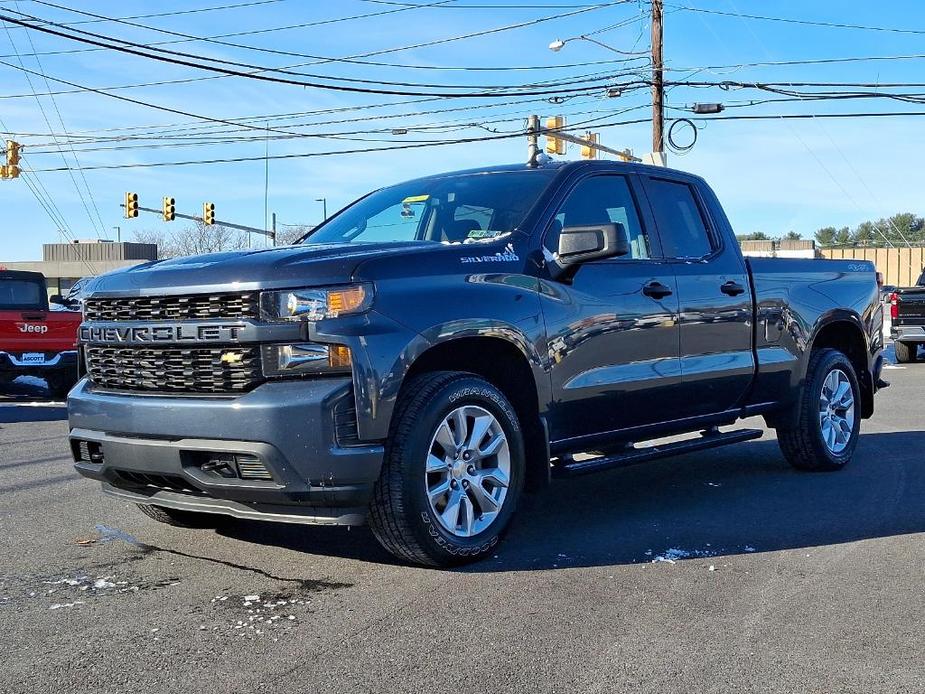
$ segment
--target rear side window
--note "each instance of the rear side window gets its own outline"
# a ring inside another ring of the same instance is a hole
[[[652,257],[648,236],[641,225],[635,202],[625,177],[618,175],[597,175],[583,180],[569,194],[555,218],[553,227],[547,235],[545,246],[554,253],[558,247],[559,232],[565,227],[602,225],[614,223],[618,225],[618,232],[624,235],[630,247],[630,253],[622,259],[648,259]]]
[[[714,249],[710,235],[705,225],[702,213],[690,186],[686,183],[650,178],[648,182],[648,190],[665,256],[673,258],[701,258],[710,254]]]
[[[0,309],[21,308],[42,308],[41,298],[42,288],[40,283],[27,280],[0,280]]]

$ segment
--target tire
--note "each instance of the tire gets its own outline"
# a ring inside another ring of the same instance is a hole
[[[380,477],[376,484],[369,511],[369,525],[384,548],[403,561],[428,566],[455,566],[480,560],[493,551],[502,538],[517,505],[525,477],[525,458],[522,430],[515,411],[503,393],[482,378],[469,373],[441,371],[417,376],[403,389],[392,420]]]
[[[160,506],[147,504],[136,504],[140,511],[154,520],[172,526],[186,528],[215,528],[227,522],[229,518],[220,514],[201,513],[168,508]]]
[[[897,363],[907,363],[917,361],[917,351],[918,345],[915,343],[909,343],[897,341],[894,344],[894,349]]]
[[[796,404],[796,417],[786,424],[777,427],[778,443],[786,459],[794,468],[810,471],[832,471],[841,469],[851,460],[857,444],[860,428],[860,390],[854,367],[846,356],[837,350],[825,348],[811,353],[804,384]],[[838,383],[837,391],[841,390],[841,384],[847,384],[850,388],[839,398],[825,396],[832,383]],[[850,391],[851,409],[842,409],[847,402],[846,397]],[[826,413],[820,410],[830,402],[834,408]],[[830,422],[827,428],[823,422],[827,416]],[[826,431],[832,432],[827,441]]]

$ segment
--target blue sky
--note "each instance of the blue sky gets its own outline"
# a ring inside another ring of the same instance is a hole
[[[233,133],[245,142],[177,147],[131,140],[83,145],[77,152],[92,199],[79,172],[42,171],[63,166],[49,132],[96,137],[170,130],[180,134],[228,127],[88,93],[33,98],[31,91],[48,92],[45,80],[0,64],[0,128],[25,144],[24,165],[37,171],[31,181],[47,190],[74,236],[90,239],[119,225],[126,240],[138,229],[172,229],[150,214],[124,221],[119,207],[124,190],[138,191],[142,205],[159,208],[162,195],[175,195],[178,211],[199,215],[202,201],[214,201],[218,218],[259,227],[264,226],[264,161],[137,168],[131,164],[263,156],[267,142],[255,128],[387,140],[380,142],[310,137],[269,140],[270,155],[316,153],[420,140],[487,135],[485,127],[511,132],[529,113],[566,115],[568,122],[648,118],[649,91],[641,88],[610,99],[597,92],[554,105],[535,98],[460,99],[407,103],[412,97],[353,94],[230,77],[122,90],[113,93],[164,107],[219,119],[299,113],[305,115],[249,121],[253,129]],[[670,165],[705,176],[717,190],[738,233],[761,231],[775,235],[794,229],[809,238],[820,225],[849,225],[898,211],[925,212],[921,199],[922,118],[719,121],[701,125],[697,144],[686,156],[670,155]],[[909,82],[922,81],[924,59],[713,69],[717,66],[833,58],[924,54],[921,34],[810,26],[743,18],[738,13],[925,31],[925,6],[920,1],[666,0],[665,50],[667,78],[752,81]],[[547,49],[548,43],[622,23],[593,37],[623,51],[648,49],[648,3],[633,0],[522,28],[365,58],[405,68],[328,62],[291,68],[296,71],[357,79],[459,85],[517,85],[626,70],[628,64],[612,63],[566,68],[563,64],[618,60],[621,56],[589,42],[571,41],[557,54]],[[269,207],[282,223],[316,223],[324,196],[332,211],[374,187],[433,172],[525,160],[524,138],[423,149],[269,161]],[[221,39],[267,49],[326,57],[344,57],[438,40],[572,11],[589,0],[458,0],[369,18]],[[60,38],[12,28],[0,32],[0,61],[27,68],[93,88],[210,76],[200,70],[102,50],[46,54],[89,47]],[[331,2],[279,0],[252,6],[131,21],[201,38],[397,9],[399,4],[358,0]],[[0,260],[39,259],[42,243],[61,239],[56,228],[22,179],[0,182],[5,221],[0,239]],[[726,109],[724,115],[925,110],[925,106],[880,99],[831,102],[785,102]],[[119,17],[232,4],[243,0],[120,2],[59,0],[84,11]],[[257,66],[290,66],[312,60],[187,40],[164,47]],[[676,87],[668,92],[667,104],[679,108],[697,102],[741,103],[770,96],[757,91]],[[643,154],[652,148],[649,123],[599,129],[602,143]],[[73,27],[143,44],[177,38],[154,31],[107,21]],[[29,0],[6,0],[0,6],[60,23],[88,18]],[[463,71],[444,68],[460,67],[536,66],[531,71]],[[356,134],[359,129],[430,127],[399,137],[388,132]],[[679,7],[719,10],[730,15],[706,14]],[[66,146],[63,155],[73,169],[74,157]],[[684,111],[668,110],[669,118],[684,117]],[[419,112],[451,108],[459,111],[425,114]],[[350,121],[367,116],[389,116],[378,120]],[[52,91],[71,89],[49,81]],[[140,144],[132,149],[97,149]]]

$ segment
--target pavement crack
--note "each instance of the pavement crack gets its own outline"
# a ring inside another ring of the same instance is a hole
[[[352,587],[353,584],[319,579],[311,579],[293,578],[278,576],[262,569],[226,560],[203,556],[141,542],[125,531],[98,523],[96,527],[101,536],[100,542],[107,542],[118,540],[126,542],[145,554],[149,554],[159,552],[196,560],[204,561],[255,574],[280,582],[296,584],[304,591],[311,592],[318,592]]]

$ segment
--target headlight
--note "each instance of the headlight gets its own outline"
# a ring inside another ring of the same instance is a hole
[[[368,284],[359,284],[342,287],[296,289],[268,292],[262,292],[261,297],[261,312],[263,320],[274,321],[313,321],[364,312],[369,309],[373,296],[372,287]]]
[[[262,352],[264,374],[269,377],[278,376],[294,376],[308,374],[322,375],[327,374],[349,373],[351,369],[351,353],[349,348],[343,345],[310,343],[298,343],[296,344],[276,344],[264,345]]]

